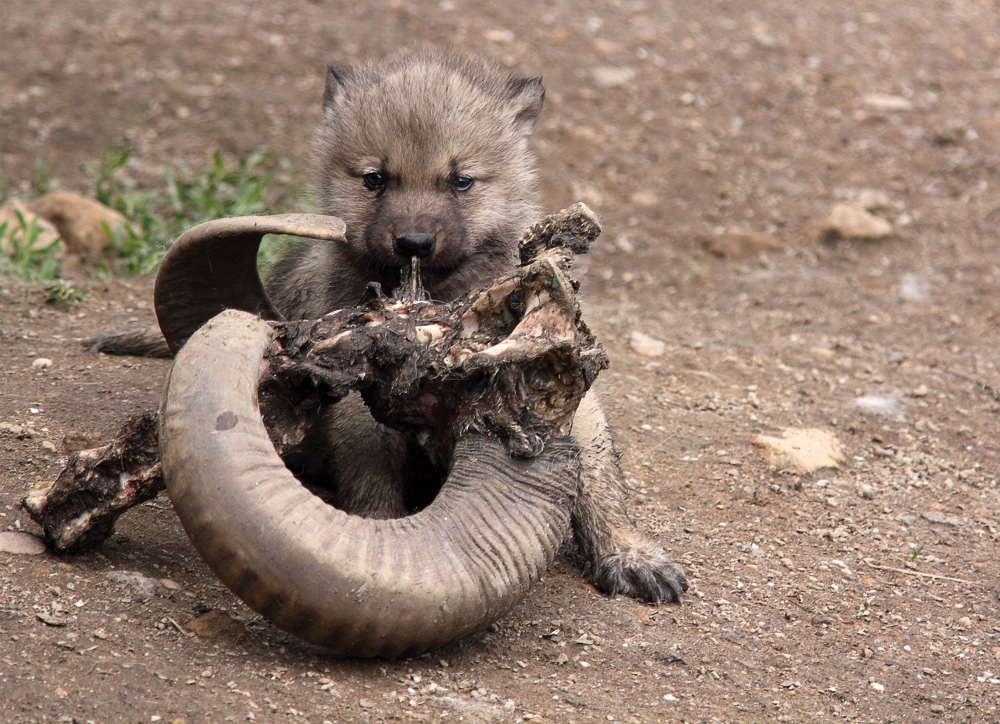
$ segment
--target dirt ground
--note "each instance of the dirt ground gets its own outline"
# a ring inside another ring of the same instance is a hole
[[[319,112],[324,63],[344,64],[419,41],[457,43],[544,78],[549,93],[536,136],[545,206],[553,210],[581,198],[605,216],[606,230],[583,273],[588,318],[614,359],[603,389],[634,489],[633,514],[685,567],[694,583],[683,605],[656,608],[596,593],[564,555],[539,586],[493,629],[431,654],[404,661],[343,661],[291,639],[252,613],[215,580],[189,543],[165,498],[130,512],[100,552],[66,557],[0,554],[0,720],[7,722],[365,722],[369,721],[562,722],[991,722],[1000,719],[1000,633],[998,597],[1000,350],[1000,14],[995,0],[815,3],[636,0],[475,3],[470,0],[359,2],[38,0],[30,5],[6,2],[0,53],[0,155],[5,184],[31,180],[37,159],[54,169],[62,187],[87,191],[79,167],[112,147],[132,150],[137,171],[154,180],[174,161],[203,165],[215,149],[238,156],[268,150],[301,172]],[[76,341],[150,315],[149,280],[80,283],[90,299],[65,307],[45,306],[42,291],[0,278],[0,530],[36,530],[18,504],[27,489],[56,475],[72,441],[104,439],[128,413],[157,405],[167,363],[88,355]],[[789,427],[823,429],[839,437],[848,458],[842,468],[800,477],[766,465],[750,440]],[[840,201],[863,201],[893,224],[894,235],[879,241],[820,241],[813,227]],[[765,237],[765,249],[718,248],[718,233],[737,226]],[[207,610],[226,613],[212,640],[193,635],[184,625]],[[638,355],[629,342],[637,330],[666,343],[660,356]]]

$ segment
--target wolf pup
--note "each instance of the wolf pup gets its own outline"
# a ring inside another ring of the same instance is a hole
[[[321,212],[343,218],[347,228],[347,244],[301,240],[276,264],[266,283],[268,295],[286,318],[316,318],[338,308],[357,304],[369,282],[378,281],[387,293],[399,283],[401,269],[418,257],[423,284],[433,300],[449,301],[487,283],[515,266],[519,234],[540,217],[536,201],[536,170],[529,140],[543,105],[544,89],[540,78],[516,78],[492,63],[454,52],[410,51],[348,71],[329,67],[323,102],[323,117],[315,138],[313,154],[313,197]],[[597,587],[610,594],[622,593],[650,602],[679,601],[688,583],[680,567],[631,524],[625,506],[627,489],[604,417],[592,391],[579,406],[572,433],[581,448],[583,481],[572,519],[575,538],[586,561],[585,572]],[[317,457],[326,469],[307,471],[325,477],[333,470],[334,500],[346,512],[373,517],[395,517],[413,510],[413,490],[427,474],[399,433],[375,422],[357,394],[338,402],[327,414]],[[106,344],[101,349],[121,353],[138,352]]]

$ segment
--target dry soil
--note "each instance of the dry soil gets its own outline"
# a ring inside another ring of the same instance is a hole
[[[656,608],[602,595],[583,582],[570,556],[563,556],[539,586],[493,629],[432,654],[405,661],[341,661],[291,639],[249,611],[213,578],[187,540],[165,498],[130,512],[101,551],[78,556],[0,554],[0,720],[12,722],[433,721],[498,722],[992,722],[1000,718],[1000,625],[998,619],[1000,256],[1000,8],[995,0],[915,0],[908,3],[729,1],[386,2],[1,0],[2,180],[17,187],[31,179],[38,159],[54,170],[62,187],[87,191],[79,166],[112,147],[132,150],[133,171],[155,184],[175,162],[203,165],[216,148],[237,158],[262,149],[290,161],[293,180],[302,183],[310,133],[318,119],[325,63],[346,64],[416,42],[449,42],[494,56],[524,73],[544,75],[549,97],[535,136],[547,209],[582,199],[605,216],[606,228],[583,273],[589,320],[612,354],[603,393],[623,449],[635,518],[682,562],[694,583],[683,605]],[[0,278],[0,530],[35,530],[18,504],[28,487],[55,477],[70,445],[107,436],[128,413],[158,404],[166,362],[93,356],[77,340],[151,315],[149,280],[80,282],[89,300],[54,308],[37,288]],[[843,467],[800,476],[765,464],[750,440],[790,427],[821,429],[838,436],[847,456]],[[875,242],[820,239],[815,227],[838,202],[862,202],[894,226],[893,236]],[[666,343],[658,357],[636,353],[630,343],[636,330]],[[203,637],[189,632],[188,621],[214,611]],[[718,237],[733,226],[752,232],[749,238]]]

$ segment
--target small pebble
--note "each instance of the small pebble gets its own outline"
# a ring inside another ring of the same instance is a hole
[[[654,192],[647,190],[642,190],[634,193],[630,196],[630,201],[635,204],[641,206],[648,207],[657,206],[660,202],[660,196]]]
[[[629,340],[629,344],[632,350],[638,354],[644,356],[653,357],[662,356],[666,351],[666,345],[663,341],[656,339],[638,331],[633,331],[630,336]]]
[[[603,66],[595,68],[591,71],[591,75],[596,85],[601,88],[612,88],[624,86],[635,79],[635,71],[630,68],[622,67]]]
[[[483,34],[485,39],[490,42],[500,44],[504,44],[513,42],[516,36],[511,30],[499,28],[485,30]]]
[[[905,302],[918,303],[925,301],[928,296],[927,282],[918,275],[911,273],[906,273],[901,278],[898,290],[898,295],[901,300]],[[926,390],[926,385],[922,387]]]
[[[887,238],[893,234],[893,228],[890,222],[873,214],[859,204],[836,204],[830,211],[826,219],[820,225],[819,230],[821,237],[848,239],[867,239],[871,240]]]
[[[859,493],[862,498],[869,500],[875,498],[875,491],[873,487],[868,485],[864,485],[860,487]]]
[[[23,432],[22,426],[16,424],[8,423],[0,423],[0,433],[6,432],[14,436],[20,436]]]
[[[902,96],[879,93],[871,93],[865,95],[862,100],[865,105],[879,111],[892,112],[911,111],[913,107],[912,101]]]
[[[35,359],[32,363],[32,367],[38,369],[43,369],[48,368],[52,366],[52,360],[47,358],[40,358]]]
[[[897,398],[890,395],[865,395],[853,399],[853,406],[861,412],[866,414],[877,415],[892,417],[901,413],[903,409],[903,403]]]

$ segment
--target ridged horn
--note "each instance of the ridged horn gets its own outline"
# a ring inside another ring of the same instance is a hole
[[[239,309],[273,320],[282,319],[265,293],[257,268],[257,254],[263,235],[281,234],[344,242],[345,224],[337,217],[310,214],[287,214],[270,216],[249,216],[218,219],[197,225],[180,236],[164,256],[154,286],[154,305],[159,325],[171,351],[175,353],[197,329],[224,309]]]
[[[164,476],[173,505],[196,548],[220,579],[249,606],[283,630],[344,655],[390,657],[416,654],[459,638],[491,624],[517,602],[551,562],[568,527],[570,506],[579,484],[577,449],[567,440],[550,439],[544,452],[533,460],[513,459],[500,441],[472,434],[459,440],[444,487],[430,506],[412,516],[388,521],[349,516],[317,498],[292,475],[275,452],[258,411],[257,390],[272,332],[268,324],[249,314],[227,310],[193,335],[178,355],[171,372],[163,407],[160,447]]]

